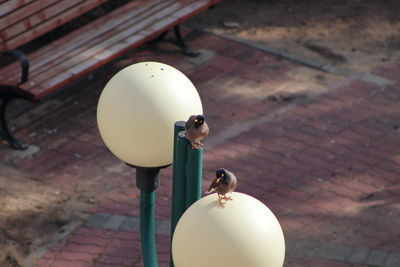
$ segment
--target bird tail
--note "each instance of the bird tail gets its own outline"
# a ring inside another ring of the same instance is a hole
[[[215,188],[211,187],[205,192],[206,195],[207,193],[207,195],[212,193],[215,192]]]

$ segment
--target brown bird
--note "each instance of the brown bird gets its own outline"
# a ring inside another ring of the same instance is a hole
[[[206,194],[212,193],[214,190],[218,194],[219,202],[221,206],[225,206],[222,200],[229,200],[233,199],[231,197],[227,197],[226,194],[233,192],[236,189],[237,185],[237,179],[235,175],[231,172],[225,169],[221,168],[216,171],[216,177],[212,182]]]
[[[186,137],[191,143],[193,149],[198,149],[205,146],[201,142],[209,133],[209,129],[208,125],[205,121],[205,119],[203,115],[193,115],[191,116],[190,116],[185,125],[186,130],[185,133]]]

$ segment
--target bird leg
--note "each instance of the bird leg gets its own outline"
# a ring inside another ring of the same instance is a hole
[[[192,149],[199,149],[200,147],[197,143],[193,142],[191,143]]]
[[[229,197],[225,195],[223,195],[222,199],[227,200],[232,200],[232,197]]]
[[[198,149],[202,147],[204,147],[204,143],[203,145],[199,140],[196,140],[192,142],[191,141],[192,149]]]
[[[222,196],[221,198],[220,194],[217,193],[220,206],[223,207],[224,207],[224,203],[222,201]]]

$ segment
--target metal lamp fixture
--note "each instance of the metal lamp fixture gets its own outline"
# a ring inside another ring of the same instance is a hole
[[[174,126],[175,122],[187,120],[190,115],[203,113],[201,101],[196,89],[189,79],[182,73],[169,65],[157,62],[141,62],[129,66],[116,73],[107,84],[101,94],[97,109],[97,121],[100,134],[105,144],[116,157],[131,166],[136,168],[136,185],[141,189],[140,210],[141,242],[144,262],[145,266],[157,266],[154,232],[154,202],[155,196],[154,191],[158,186],[160,169],[171,164],[173,159]]]

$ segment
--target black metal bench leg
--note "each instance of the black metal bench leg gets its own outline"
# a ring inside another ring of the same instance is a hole
[[[23,150],[27,149],[27,146],[22,144],[17,140],[16,140],[10,132],[7,125],[6,116],[5,114],[7,105],[11,100],[13,98],[9,97],[4,97],[0,107],[0,120],[1,130],[0,132],[2,137],[7,141],[8,141],[11,147],[18,150]]]
[[[166,31],[162,33],[158,36],[150,41],[148,42],[151,44],[153,44],[160,41],[164,40],[165,37],[168,32],[169,31]]]
[[[174,27],[174,31],[177,45],[182,49],[184,54],[191,57],[195,57],[199,55],[200,53],[197,51],[195,51],[187,45],[185,41],[184,41],[180,32],[180,28],[179,25],[178,25]]]

